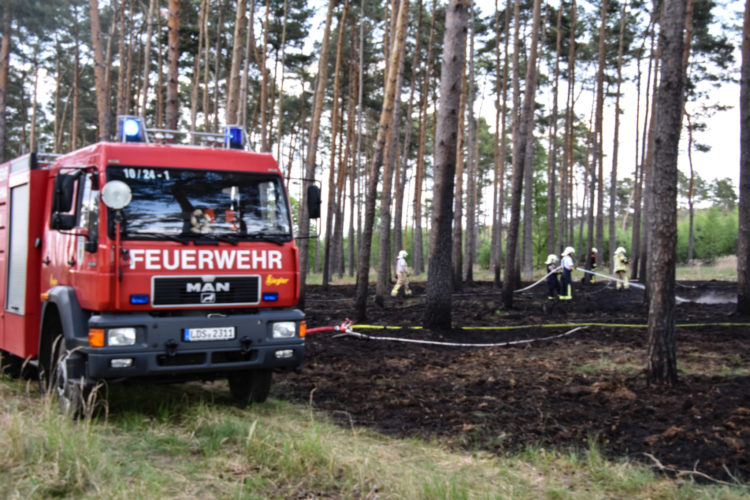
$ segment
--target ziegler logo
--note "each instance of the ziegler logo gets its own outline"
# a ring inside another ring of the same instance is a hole
[[[277,286],[285,284],[289,282],[289,278],[275,278],[271,275],[267,275],[265,284],[268,286]]]

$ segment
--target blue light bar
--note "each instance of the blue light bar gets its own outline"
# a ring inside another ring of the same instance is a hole
[[[263,301],[271,302],[279,300],[278,299],[278,293],[276,292],[264,292],[262,296],[263,297]]]
[[[134,116],[118,116],[118,140],[121,142],[148,142],[147,134],[144,121],[142,117]]]
[[[241,126],[232,125],[225,128],[224,143],[225,147],[232,149],[244,149],[244,132]]]
[[[132,294],[130,297],[130,304],[135,305],[144,305],[148,304],[149,300],[149,296],[146,294]]]

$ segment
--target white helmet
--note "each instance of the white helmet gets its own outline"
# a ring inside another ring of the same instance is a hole
[[[596,247],[592,247],[591,252],[595,254],[599,251],[597,249]]]
[[[552,264],[557,262],[558,260],[557,256],[554,254],[549,254],[545,262],[546,265]]]
[[[615,250],[615,254],[623,254],[623,256],[626,252],[626,251],[623,247],[619,247]]]
[[[573,254],[575,253],[575,249],[573,247],[569,246],[565,248],[562,254],[564,256],[568,255]]]
[[[401,250],[400,252],[399,250],[398,257],[400,258],[404,258],[408,256],[408,254],[405,250]]]

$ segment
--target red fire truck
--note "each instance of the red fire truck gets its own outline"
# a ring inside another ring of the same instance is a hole
[[[173,132],[148,130],[139,117],[119,117],[117,142],[102,142],[47,161],[41,155],[29,154],[0,165],[0,294],[0,350],[4,370],[17,377],[27,366],[37,367],[42,389],[57,393],[65,411],[80,414],[96,383],[134,380],[173,382],[227,378],[232,396],[244,402],[263,402],[268,395],[273,370],[299,370],[303,359],[305,326],[303,313],[295,307],[299,298],[299,255],[293,238],[291,209],[280,170],[272,155],[242,151],[243,129],[229,126],[223,135],[202,134],[204,139],[217,141],[220,147],[202,147],[164,143]],[[320,216],[319,188],[313,185],[307,192],[311,217]]]

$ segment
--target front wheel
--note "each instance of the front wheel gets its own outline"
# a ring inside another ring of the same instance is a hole
[[[269,369],[259,369],[234,372],[230,373],[228,377],[230,392],[233,398],[240,404],[255,403],[261,403],[265,401],[269,395],[272,378],[272,371]]]
[[[84,369],[82,357],[73,350],[67,350],[65,340],[61,335],[57,335],[49,351],[49,361],[45,364],[44,377],[41,381],[43,390],[52,394],[56,397],[63,413],[73,418],[79,418],[93,415],[98,402],[97,394],[100,387],[94,387],[86,378],[83,373]]]

